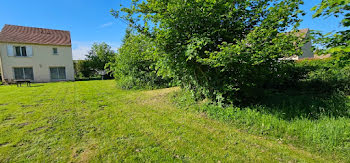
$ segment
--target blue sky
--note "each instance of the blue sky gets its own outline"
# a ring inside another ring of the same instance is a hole
[[[115,51],[121,44],[121,41],[124,35],[127,25],[111,16],[110,11],[112,9],[119,9],[121,4],[128,6],[130,0],[2,0],[0,7],[0,29],[5,24],[28,26],[55,29],[69,30],[71,33],[73,48],[73,59],[83,59],[93,42],[101,42],[103,41],[111,45]],[[300,28],[308,28],[328,32],[342,29],[339,25],[339,19],[332,17],[326,19],[320,18],[316,19],[312,19],[312,12],[310,12],[311,7],[319,3],[322,0],[305,0],[305,3],[302,7],[303,10],[307,11],[307,15],[305,16]]]

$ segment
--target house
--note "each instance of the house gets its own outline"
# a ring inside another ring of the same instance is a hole
[[[300,56],[294,56],[297,57],[297,60],[301,59],[310,58],[314,58],[314,53],[312,51],[312,45],[311,40],[305,44],[301,49],[303,52],[304,53]],[[303,29],[299,30],[299,31],[298,35],[303,37],[304,38],[308,38],[310,35],[310,29],[308,28]]]
[[[324,59],[332,57],[331,56],[331,54],[319,54],[321,55],[315,54],[314,57],[316,59]]]
[[[297,56],[298,58],[297,57],[298,61],[300,59],[310,58],[314,58],[314,55],[312,49],[312,44],[311,40],[305,44],[302,48],[303,53],[301,56]],[[299,37],[301,34],[303,38],[308,38],[310,35],[310,30],[307,28],[299,30]]]
[[[0,32],[0,63],[2,82],[11,83],[17,80],[29,80],[33,82],[71,81],[74,81],[74,70],[72,56],[72,52],[70,32],[68,31],[39,28],[10,25],[5,25]]]
[[[312,49],[312,44],[311,39],[309,42],[305,43],[305,45],[301,48],[303,53],[303,54],[299,56],[295,55],[294,55],[290,57],[286,57],[280,60],[299,60],[309,58],[314,58],[314,55]],[[310,30],[307,28],[303,29],[300,29],[296,34],[299,38],[299,36],[304,39],[309,37],[310,35]]]

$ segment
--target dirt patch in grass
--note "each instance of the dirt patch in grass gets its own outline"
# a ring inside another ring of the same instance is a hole
[[[17,143],[12,146],[14,147],[18,147],[27,146],[31,144],[33,142],[30,140],[22,140]]]
[[[5,121],[7,121],[15,119],[15,117],[11,115],[7,116],[4,120]]]
[[[40,126],[42,127],[38,127],[34,129],[27,131],[30,132],[34,132],[39,131],[47,127],[45,126]]]
[[[71,157],[71,162],[88,162],[96,155],[97,143],[96,144],[93,140],[92,142],[88,142],[90,143],[83,146],[73,148],[72,154]]]
[[[19,129],[20,128],[24,128],[23,127],[28,125],[30,123],[28,122],[24,122],[26,123],[22,123],[17,125]]]
[[[35,111],[29,111],[24,114],[30,114],[34,112]]]
[[[35,104],[33,105],[21,105],[22,108],[35,107],[37,107],[41,105],[39,104]]]
[[[171,93],[180,89],[179,87],[174,87],[172,88],[168,88],[156,90],[148,91],[143,92],[144,96],[139,97],[139,99],[137,99],[137,103],[141,104],[146,105],[158,104],[159,102],[166,103],[170,103],[168,99],[168,95]]]

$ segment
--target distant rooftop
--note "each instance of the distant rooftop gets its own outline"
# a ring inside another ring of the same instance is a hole
[[[297,32],[297,36],[300,36],[302,33],[302,37],[306,37],[310,30],[308,29],[310,28],[304,28],[306,29],[301,29]]]
[[[52,45],[56,45],[71,46],[71,40],[70,33],[69,31],[40,28],[30,27],[11,25],[6,24],[2,29],[0,33],[0,42],[11,43],[20,43],[35,44]]]

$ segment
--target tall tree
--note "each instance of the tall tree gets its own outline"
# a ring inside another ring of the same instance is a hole
[[[94,75],[95,74],[97,73],[91,68],[90,67],[90,66],[87,60],[78,60],[74,62],[74,67],[76,75],[76,78],[88,78]]]
[[[347,30],[339,31],[332,35],[328,34],[320,38],[318,43],[320,43],[326,48],[323,52],[327,53],[331,53],[332,55],[338,59],[338,63],[342,66],[350,64],[350,28],[349,30],[350,24],[350,0],[322,0],[322,2],[311,9],[316,12],[312,15],[316,18],[317,17],[328,17],[333,16],[337,17],[342,16],[344,17],[340,23]]]
[[[225,100],[231,101],[237,97],[237,93],[260,87],[268,80],[279,75],[278,71],[281,66],[280,58],[293,55],[300,55],[301,40],[293,34],[281,34],[291,28],[295,30],[300,21],[298,17],[302,12],[299,7],[303,0],[179,0],[151,0],[145,1],[133,0],[130,8],[124,8],[119,11],[112,11],[113,15],[126,20],[140,32],[154,39],[157,46],[165,53],[159,56],[158,65],[172,72],[181,83],[183,87],[191,89],[199,97],[207,97],[220,102]]]
[[[86,56],[89,67],[91,69],[95,71],[104,71],[105,69],[106,64],[110,62],[110,61],[114,59],[115,53],[111,48],[112,47],[104,42],[101,43],[94,43],[91,48],[91,49]]]

